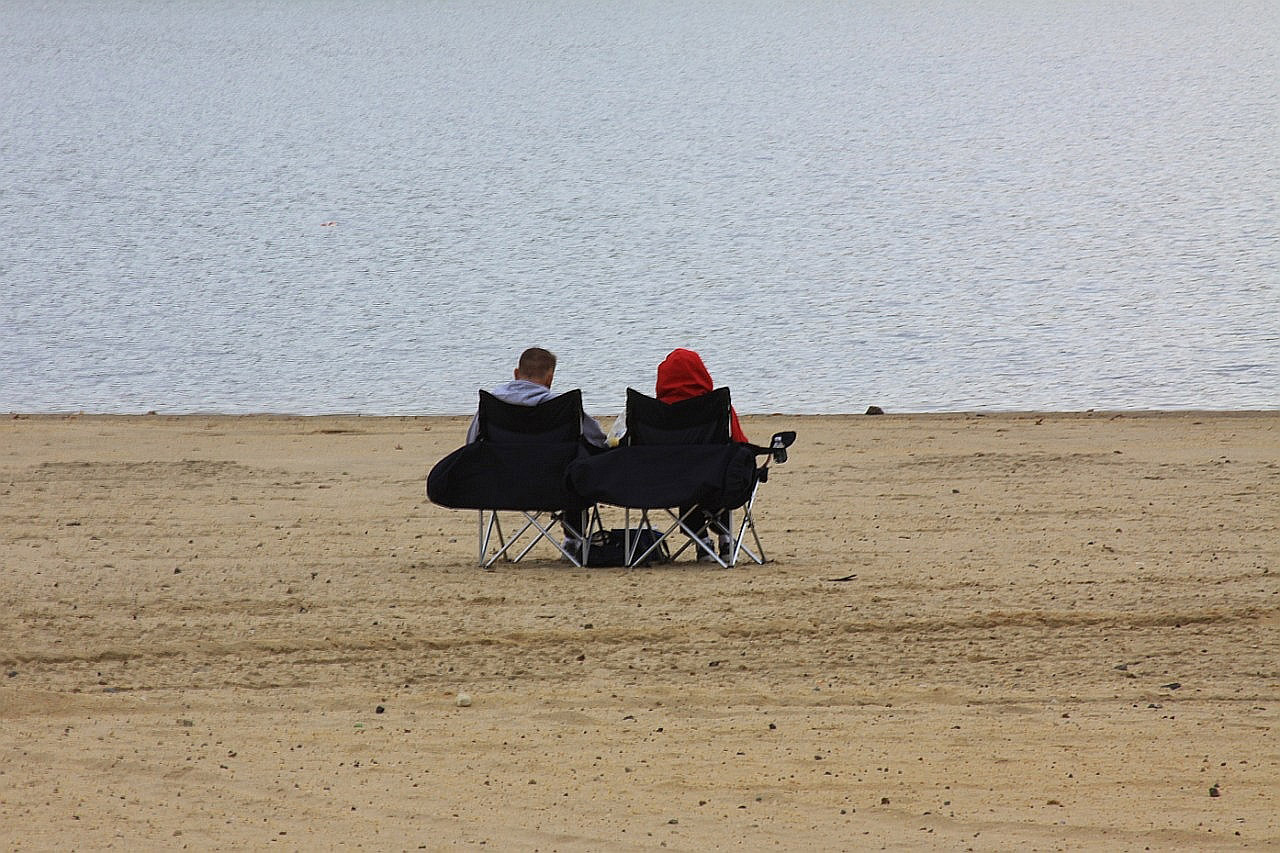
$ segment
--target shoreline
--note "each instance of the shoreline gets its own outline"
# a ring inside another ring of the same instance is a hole
[[[1073,410],[1035,409],[979,409],[944,411],[884,411],[878,415],[862,412],[837,412],[803,413],[776,412],[762,413],[739,412],[739,417],[752,419],[781,418],[813,419],[818,418],[845,418],[854,419],[892,417],[927,418],[972,417],[1082,417],[1099,416],[1154,417],[1195,415],[1218,416],[1268,416],[1280,414],[1280,409],[1218,409],[1206,408],[1150,409],[1095,409]],[[439,419],[444,420],[470,418],[473,413],[427,414],[372,414],[353,412],[297,413],[264,411],[235,413],[214,411],[172,412],[153,411],[143,412],[51,411],[11,411],[0,414],[0,419],[56,419],[79,418],[158,419],[191,418],[258,419],[412,419],[416,420]],[[597,419],[613,420],[616,414],[596,414]]]
[[[0,750],[14,757],[0,776],[0,841],[13,848],[316,845],[338,837],[393,848],[472,846],[557,850],[919,848],[1227,849],[1280,846],[1280,411],[743,415],[748,436],[795,428],[800,438],[763,488],[756,515],[770,564],[723,570],[689,562],[635,569],[575,569],[543,552],[488,573],[475,568],[476,516],[426,502],[426,471],[461,442],[468,416],[11,414],[0,418],[0,588],[11,609],[0,630]]]

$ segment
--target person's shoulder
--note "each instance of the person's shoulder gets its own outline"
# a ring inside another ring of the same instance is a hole
[[[524,379],[512,379],[505,382],[493,389],[490,393],[494,396],[506,402],[521,405],[536,405],[555,396],[551,391],[544,386]]]

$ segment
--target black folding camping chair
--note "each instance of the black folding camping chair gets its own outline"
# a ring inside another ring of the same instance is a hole
[[[629,388],[627,393],[626,434],[619,449],[573,462],[568,471],[571,488],[586,501],[625,508],[626,565],[638,565],[671,548],[673,535],[682,532],[689,540],[672,552],[672,560],[692,546],[698,554],[727,568],[744,555],[758,564],[767,561],[753,515],[759,487],[768,477],[770,461],[783,463],[796,434],[790,431],[774,434],[767,448],[730,441],[730,390],[725,388],[669,405]],[[635,535],[630,525],[630,510],[641,511],[639,531],[652,531],[657,535]],[[671,521],[661,528],[654,523],[653,512],[665,512]],[[717,551],[717,538],[727,537],[729,546],[724,554]],[[741,523],[734,527],[729,512],[740,511]],[[755,549],[744,541],[749,530]],[[633,548],[632,539],[641,544]]]
[[[589,453],[582,437],[583,404],[580,390],[572,390],[532,407],[506,403],[485,391],[479,391],[477,440],[456,450],[435,465],[428,477],[428,498],[443,507],[479,510],[478,565],[489,569],[501,557],[517,563],[540,541],[545,540],[577,567],[585,564],[592,524],[599,525],[594,506],[573,493],[566,485],[566,470],[571,463]],[[499,512],[518,513],[523,523],[513,536],[504,536]],[[563,544],[555,531],[557,522],[566,529],[566,541],[581,543],[581,551]],[[516,545],[527,532],[533,537],[516,551]]]

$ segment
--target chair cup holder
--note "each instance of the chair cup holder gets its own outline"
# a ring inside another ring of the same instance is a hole
[[[783,431],[774,434],[771,439],[768,447],[771,453],[772,459],[775,463],[781,464],[786,462],[788,458],[787,448],[793,444],[796,438],[796,431]]]

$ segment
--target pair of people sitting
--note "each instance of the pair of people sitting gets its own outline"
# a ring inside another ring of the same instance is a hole
[[[556,356],[548,350],[536,347],[525,350],[520,357],[512,379],[494,388],[490,393],[505,402],[517,405],[535,406],[555,396],[551,391],[557,362]],[[714,384],[701,357],[693,350],[676,348],[658,365],[654,396],[662,402],[670,404],[700,396],[714,390]],[[608,445],[610,437],[621,437],[624,431],[617,422],[608,437],[596,419],[584,413],[582,424],[583,438],[591,444],[600,447]],[[731,409],[731,441],[749,443],[735,412]],[[478,432],[478,418],[473,418],[467,436],[467,443],[475,442]]]
[[[534,347],[526,350],[521,354],[512,379],[494,388],[491,393],[505,402],[517,405],[535,406],[555,396],[551,391],[557,360],[555,355],[546,349]],[[662,402],[670,404],[700,396],[713,391],[715,386],[701,357],[693,350],[678,348],[669,353],[656,370],[655,397]],[[625,432],[625,414],[619,416],[608,436],[596,419],[584,413],[582,421],[582,437],[591,444],[600,447],[617,444]],[[567,548],[577,547],[587,523],[586,512],[566,511],[562,520],[565,531]],[[733,442],[749,443],[735,411],[730,408],[730,437]],[[718,519],[706,518],[694,521],[693,526],[704,533],[713,520],[719,521],[721,530],[731,529],[728,511],[724,511]],[[478,432],[478,417],[472,420],[467,436],[467,443],[475,442]],[[728,536],[722,533],[718,543],[721,555],[727,553],[732,544]],[[699,549],[699,559],[709,556]],[[681,508],[682,517],[689,508]]]

